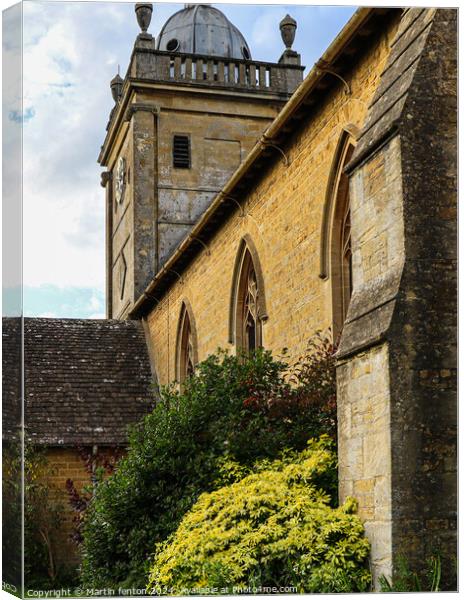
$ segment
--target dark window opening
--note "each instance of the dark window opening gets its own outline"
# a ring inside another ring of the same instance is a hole
[[[346,317],[353,287],[352,278],[352,261],[351,238],[351,225],[349,199],[346,203],[345,212],[342,225],[341,241],[342,259],[342,279],[343,283],[342,288],[342,294],[343,298],[342,302],[343,308],[343,316]]]
[[[177,379],[182,384],[186,379],[194,374],[196,361],[196,335],[192,326],[191,318],[186,306],[183,303],[180,319],[178,332],[176,356],[177,370]]]
[[[250,319],[247,324],[247,348],[249,352],[254,351],[256,348],[256,324],[254,320]]]
[[[174,135],[173,142],[173,166],[176,168],[190,168],[190,144],[189,137],[185,135]]]
[[[338,339],[341,334],[347,315],[353,288],[352,240],[351,233],[351,220],[348,176],[343,172],[344,166],[349,162],[354,146],[347,140],[338,158],[338,163],[334,168],[335,183],[334,188],[334,208],[332,226],[331,247],[331,264],[333,327],[334,340]]]
[[[168,52],[173,52],[177,50],[179,46],[179,42],[177,39],[173,38],[174,39],[169,40],[166,47]]]
[[[263,323],[267,318],[265,303],[264,284],[258,256],[251,239],[248,235],[241,240],[235,261],[229,318],[229,342],[235,343],[237,350],[253,351],[263,346]]]
[[[244,290],[245,296],[243,302],[243,313],[242,320],[243,332],[242,337],[244,344],[244,348],[249,352],[253,351],[260,346],[260,334],[258,330],[258,286],[253,264],[251,257],[247,256],[246,277]]]

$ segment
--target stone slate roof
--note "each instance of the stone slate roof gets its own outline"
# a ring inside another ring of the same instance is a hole
[[[21,318],[3,318],[2,357],[2,436],[4,441],[7,440],[13,441],[18,432],[18,429],[21,419]]]
[[[140,420],[154,405],[151,370],[147,346],[141,323],[137,321],[70,319],[24,318],[25,414],[26,433],[29,439],[39,444],[52,446],[101,445],[124,445],[127,440],[127,426]],[[14,380],[19,371],[11,369],[10,360],[4,353],[4,379],[7,390],[13,390],[17,384]],[[16,326],[11,319],[3,319],[4,348],[10,344]]]

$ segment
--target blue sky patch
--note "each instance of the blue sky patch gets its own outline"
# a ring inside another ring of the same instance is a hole
[[[24,123],[29,121],[36,115],[34,107],[30,107],[25,110],[23,115],[21,115],[21,111],[15,110],[10,111],[9,115],[9,119],[14,122],[19,123]]]
[[[28,317],[82,318],[105,318],[105,297],[103,291],[97,288],[68,286],[62,287],[47,284],[35,287],[29,286],[25,286],[23,291],[24,307],[24,315]]]

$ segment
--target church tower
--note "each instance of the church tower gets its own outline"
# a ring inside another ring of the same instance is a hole
[[[288,14],[279,26],[286,48],[278,63],[255,61],[244,37],[222,12],[209,5],[189,4],[168,19],[156,40],[147,32],[154,6],[144,3],[135,5],[136,16],[142,32],[137,36],[124,81],[118,74],[111,82],[111,90],[115,104],[110,116],[98,161],[106,169],[102,174],[102,184],[106,189],[107,317],[125,318],[150,281],[160,269],[256,143],[273,143],[262,136],[267,126],[272,122],[304,76],[299,54],[291,49],[297,24]]]

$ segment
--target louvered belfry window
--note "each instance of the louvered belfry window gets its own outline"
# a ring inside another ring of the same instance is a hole
[[[190,141],[188,135],[174,135],[173,140],[173,166],[176,168],[190,168]]]

